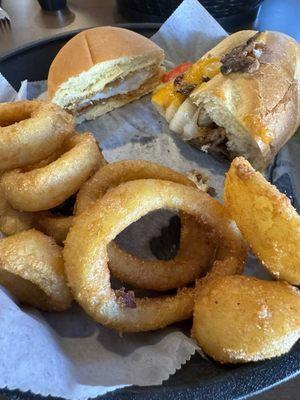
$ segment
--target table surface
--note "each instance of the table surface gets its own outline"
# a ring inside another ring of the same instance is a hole
[[[0,55],[17,48],[27,43],[68,31],[80,28],[85,28],[98,25],[108,25],[127,21],[118,14],[114,0],[68,0],[69,11],[55,13],[47,12],[43,12],[39,6],[36,0],[2,0],[1,5],[9,14],[11,18],[11,30],[0,30]],[[300,0],[265,0],[254,24],[255,28],[262,30],[268,29],[282,31],[292,36],[300,42]],[[300,375],[298,377],[277,386],[262,394],[251,397],[254,400],[299,400],[300,382]]]

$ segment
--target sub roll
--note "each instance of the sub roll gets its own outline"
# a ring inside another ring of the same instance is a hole
[[[170,80],[160,85],[155,91],[152,97],[152,103],[168,122],[170,129],[202,150],[222,159],[232,159],[239,155],[245,156],[256,169],[263,170],[273,159],[283,145],[288,141],[298,128],[300,121],[300,47],[296,41],[284,34],[275,32],[260,32],[247,30],[238,32],[226,38],[194,64],[189,65],[185,71],[176,76],[176,69]]]

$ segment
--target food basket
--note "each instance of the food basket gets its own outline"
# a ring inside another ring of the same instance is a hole
[[[200,2],[215,19],[228,31],[234,31],[247,26],[255,19],[262,0],[201,0]],[[132,22],[164,22],[179,5],[182,0],[146,0],[142,1],[138,0],[117,0],[118,11],[127,19]]]

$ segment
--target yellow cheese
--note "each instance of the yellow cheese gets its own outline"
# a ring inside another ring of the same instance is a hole
[[[160,106],[164,108],[167,108],[174,100],[174,104],[178,103],[178,107],[184,100],[185,96],[179,93],[175,92],[173,83],[172,81],[160,86],[155,90],[155,91],[152,97],[152,101]]]
[[[212,58],[201,59],[189,67],[183,75],[182,83],[197,85],[202,85],[202,77],[207,77],[211,79],[220,72],[220,66],[221,66],[219,58],[211,57]],[[174,86],[174,81],[171,81],[159,86],[154,92],[152,97],[152,101],[156,104],[166,109],[171,103],[179,106],[185,100],[187,96],[177,92]]]
[[[257,137],[263,141],[264,143],[268,144],[274,139],[274,135],[267,127],[262,125],[259,119],[256,115],[252,115],[250,114],[243,117],[243,121],[247,128],[251,129],[250,130],[250,134],[251,134],[255,137]]]

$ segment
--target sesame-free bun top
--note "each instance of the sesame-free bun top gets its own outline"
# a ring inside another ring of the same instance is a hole
[[[71,78],[79,75],[83,72],[89,70],[97,64],[111,61],[115,62],[105,64],[114,66],[118,60],[132,60],[136,59],[142,61],[146,59],[158,63],[162,62],[163,58],[163,52],[155,43],[143,36],[132,31],[126,29],[108,26],[103,26],[90,29],[83,31],[75,36],[63,46],[54,59],[50,67],[48,77],[48,97],[52,98],[55,94],[60,86]]]

